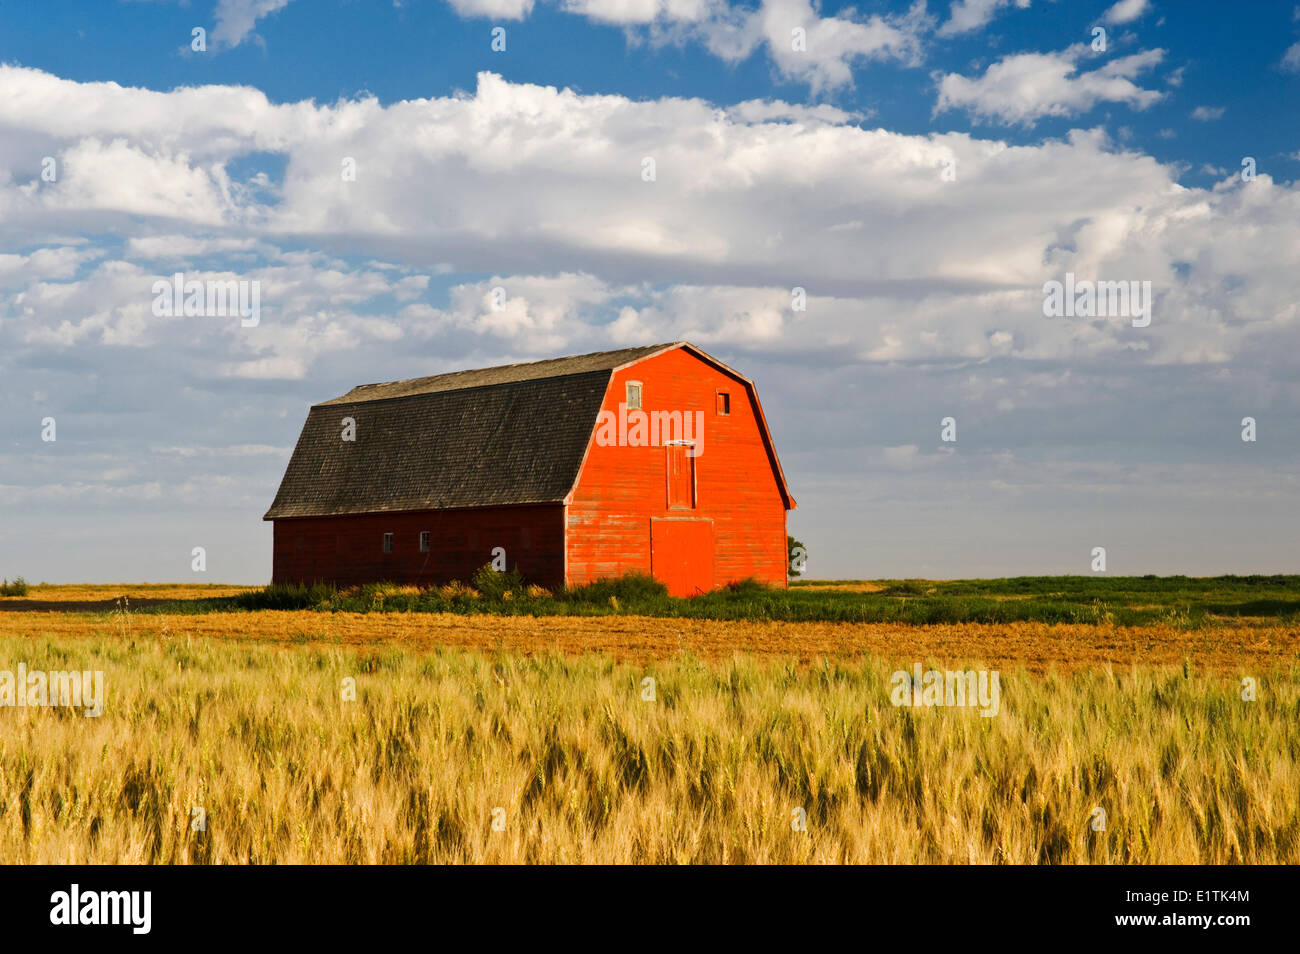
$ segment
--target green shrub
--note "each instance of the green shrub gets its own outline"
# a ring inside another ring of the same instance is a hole
[[[472,580],[474,587],[484,599],[498,602],[508,599],[522,598],[526,596],[527,584],[518,569],[502,571],[494,570],[490,563],[479,568],[474,574]]]
[[[779,595],[781,591],[752,577],[749,577],[726,584],[725,589],[727,594],[737,597],[747,597],[774,596]]]
[[[788,569],[787,573],[789,578],[797,578],[803,575],[806,565],[807,551],[806,546],[791,535],[787,535],[787,549]]]
[[[900,580],[892,583],[880,592],[880,596],[923,596],[935,589],[934,584],[927,580]]]
[[[6,578],[0,585],[0,596],[24,596],[28,595],[29,587],[23,577],[19,576],[13,582],[9,582]]]
[[[611,597],[621,604],[640,604],[653,603],[665,600],[668,594],[666,585],[646,574],[632,573],[620,577],[599,579],[590,583],[566,589],[561,597],[567,601],[595,605],[610,605]]]
[[[240,594],[230,599],[235,607],[251,610],[267,609],[278,610],[295,610],[315,608],[337,597],[337,591],[333,586],[321,583],[309,584],[284,584],[268,586],[261,590]]]

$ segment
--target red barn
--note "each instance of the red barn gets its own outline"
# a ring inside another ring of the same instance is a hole
[[[551,588],[636,572],[654,575],[676,595],[692,595],[747,576],[784,587],[787,579],[786,511],[795,509],[752,381],[688,343],[678,342],[364,386],[312,407],[266,521],[274,521],[273,582],[325,581],[343,585],[380,581],[422,585],[469,579],[476,569],[492,561],[517,569],[529,580]]]

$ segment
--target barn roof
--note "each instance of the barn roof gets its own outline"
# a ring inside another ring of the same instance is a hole
[[[743,383],[752,397],[766,447],[787,509],[794,508],[753,382],[687,342],[676,342],[360,386],[312,407],[266,519],[563,502],[575,487],[613,371],[673,348],[684,349]],[[356,440],[342,441],[344,417],[355,420]]]
[[[393,382],[362,385],[337,398],[324,402],[322,406],[378,400],[566,376],[595,371],[611,371],[624,365],[674,347],[679,343],[668,343],[480,369],[461,371]]]
[[[263,519],[557,502],[563,501],[574,485],[613,370],[679,345],[671,343],[362,386],[311,408],[273,504]],[[356,421],[356,441],[341,440],[344,416]]]

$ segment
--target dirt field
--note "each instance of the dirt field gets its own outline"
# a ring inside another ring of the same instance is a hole
[[[990,667],[1067,672],[1081,667],[1184,664],[1227,674],[1290,666],[1300,660],[1300,627],[1233,624],[1191,630],[1167,625],[1132,627],[1034,623],[931,625],[743,622],[632,617],[511,617],[413,613],[358,614],[305,611],[263,611],[193,615],[40,612],[0,613],[0,635],[26,637],[210,638],[296,645],[312,644],[373,649],[392,647],[410,650],[443,647],[504,651],[529,655],[557,651],[575,654],[597,652],[627,663],[668,658],[687,652],[704,659],[725,659],[734,655],[793,657],[804,664],[823,657],[847,658],[865,655],[906,662],[932,660],[939,663],[978,662]]]

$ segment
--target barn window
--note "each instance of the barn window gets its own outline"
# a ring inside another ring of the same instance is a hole
[[[626,403],[629,410],[642,408],[642,383],[638,381],[628,381],[626,387]]]
[[[419,535],[419,548],[420,552],[430,552],[430,531],[421,531]]]
[[[393,553],[393,542],[394,534],[390,532],[383,533],[383,553]]]
[[[688,454],[689,445],[682,443],[671,443],[666,446],[667,454],[667,475],[668,507],[673,510],[694,508],[696,503],[695,470],[695,458]]]
[[[731,409],[730,396],[729,392],[717,391],[717,414],[724,416],[729,415]]]

